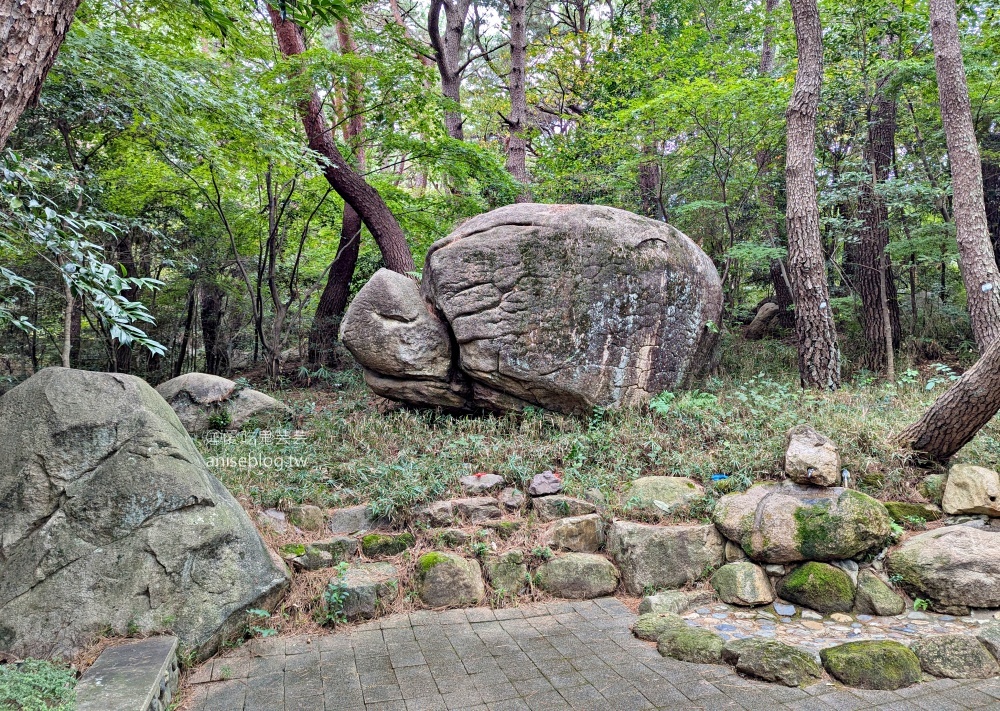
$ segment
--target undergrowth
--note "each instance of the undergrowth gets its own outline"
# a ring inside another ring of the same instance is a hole
[[[0,664],[0,711],[69,711],[75,707],[75,674],[69,667],[45,661],[29,659],[16,664]]]

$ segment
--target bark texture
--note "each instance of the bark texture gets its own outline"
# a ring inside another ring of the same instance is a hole
[[[403,231],[380,195],[362,176],[349,165],[337,147],[323,114],[320,96],[314,91],[300,103],[299,110],[310,148],[325,159],[321,167],[331,187],[356,211],[375,239],[388,269],[402,273],[415,271],[415,264]],[[280,12],[271,6],[267,6],[282,55],[286,57],[297,55],[306,50],[300,27],[291,21],[282,19]]]
[[[56,58],[59,49],[71,24],[80,0],[4,0],[0,5],[0,149],[2,149],[24,109],[37,100],[46,76]]]
[[[464,140],[463,120],[460,108],[462,75],[465,68],[461,63],[462,40],[471,0],[432,0],[428,15],[428,30],[431,44],[441,79],[442,93],[453,102],[454,106],[445,112],[445,124],[448,135],[456,140]],[[445,32],[443,38],[440,29],[440,17],[443,9],[445,16]]]
[[[529,179],[526,164],[526,142],[524,136],[527,119],[527,106],[525,86],[526,46],[527,46],[526,23],[527,0],[508,0],[511,28],[510,41],[510,51],[511,67],[509,77],[509,94],[511,106],[510,115],[507,120],[509,131],[506,167],[513,177],[527,187]],[[532,202],[531,190],[526,188],[517,196],[516,202]]]
[[[829,305],[829,288],[820,232],[815,170],[815,127],[821,87],[823,66],[822,30],[816,0],[791,0],[798,52],[798,64],[793,93],[786,115],[787,123],[786,185],[787,195],[788,275],[795,302],[796,328],[800,377],[803,386],[836,389],[840,384],[840,357],[832,311]]]
[[[972,439],[980,429],[990,421],[1000,409],[1000,342],[994,342],[968,371],[934,402],[922,417],[903,431],[898,438],[901,445],[936,461],[946,461]]]
[[[955,0],[930,0],[930,20],[941,113],[947,141],[948,155],[952,177],[953,209],[961,268],[974,335],[981,352],[1000,337],[1000,275],[994,255],[987,223],[980,155],[971,112],[971,107],[960,44]]]
[[[213,284],[207,284],[201,287],[200,308],[200,318],[206,362],[204,372],[213,375],[219,375],[225,362],[225,355],[219,345],[219,333],[222,317],[224,298],[224,291]]]

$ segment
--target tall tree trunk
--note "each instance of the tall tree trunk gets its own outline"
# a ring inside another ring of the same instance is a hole
[[[450,137],[459,140],[464,140],[463,120],[461,110],[461,86],[464,69],[461,65],[462,41],[471,0],[431,0],[428,16],[428,33],[441,78],[442,94],[454,103],[454,107],[446,110],[444,116],[446,131]],[[440,15],[443,8],[445,15],[445,35],[441,38],[440,29]]]
[[[308,362],[313,365],[335,365],[334,346],[337,340],[340,321],[348,302],[350,287],[358,256],[361,238],[362,222],[356,211],[345,202],[340,240],[335,258],[330,268],[327,283],[321,295],[310,331],[309,340]],[[347,144],[352,147],[356,164],[359,170],[365,170],[366,156],[362,138],[364,130],[364,78],[358,73],[354,73],[349,79],[345,104],[349,118],[344,125],[344,137]],[[342,21],[336,25],[341,54],[355,54],[357,48],[347,24]]]
[[[962,277],[967,291],[967,299],[973,331],[980,351],[985,351],[1000,335],[1000,275],[994,255],[987,224],[980,156],[972,117],[965,70],[960,47],[955,0],[930,0],[930,20],[942,120],[946,136],[949,161],[952,177],[953,208]]]
[[[188,346],[193,324],[195,311],[195,297],[197,288],[193,283],[188,296],[186,316],[178,355],[174,365],[173,373],[173,377],[177,377],[182,374],[184,364],[187,354]]]
[[[223,359],[218,341],[219,329],[222,317],[223,291],[213,284],[206,284],[201,287],[200,312],[201,329],[206,361],[205,372],[214,375],[221,375]]]
[[[322,103],[315,90],[298,106],[310,149],[327,159],[321,167],[329,184],[359,215],[373,236],[380,250],[387,268],[402,273],[415,271],[415,264],[404,234],[396,219],[378,192],[356,171],[348,164],[338,149],[329,130],[321,109]],[[282,19],[279,11],[269,5],[268,10],[281,53],[286,57],[298,55],[306,50],[301,30],[294,22]]]
[[[832,310],[829,304],[829,287],[820,231],[815,168],[815,132],[823,69],[822,29],[816,0],[791,0],[798,52],[798,64],[792,97],[786,115],[787,127],[786,176],[787,203],[786,214],[788,242],[789,279],[794,297],[800,378],[803,386],[836,389],[840,384],[840,356]]]
[[[1000,266],[1000,158],[995,157],[1000,150],[1000,135],[993,133],[988,133],[984,139],[984,149],[990,153],[982,162],[982,168],[984,184],[984,195],[987,223],[993,246],[995,260]]]
[[[529,179],[526,164],[526,142],[524,136],[527,120],[527,107],[525,81],[527,36],[526,31],[526,18],[527,0],[508,0],[511,30],[510,39],[510,58],[509,91],[511,107],[510,115],[507,121],[509,128],[506,166],[511,175],[523,185],[527,186]],[[530,189],[525,187],[516,198],[517,203],[531,202],[532,198]]]
[[[3,0],[0,4],[0,150],[4,145],[25,108],[37,100],[46,76],[56,58],[59,49],[71,24],[80,0]]]
[[[661,196],[661,168],[652,143],[647,139],[642,148],[642,158],[638,167],[638,185],[641,211],[645,216],[662,221],[666,221],[666,216]]]
[[[862,303],[862,323],[868,348],[864,364],[872,372],[887,372],[893,349],[898,346],[900,335],[899,308],[887,249],[889,242],[888,214],[886,205],[877,187],[887,179],[894,152],[894,142],[896,127],[896,102],[883,84],[877,91],[874,101],[874,109],[869,112],[867,142],[865,148],[865,160],[869,167],[870,178],[861,183],[859,197],[859,211],[862,224],[859,244],[856,283]]]
[[[995,341],[969,370],[933,403],[924,415],[916,422],[907,427],[897,438],[900,444],[933,460],[944,462],[957,452],[974,437],[976,433],[1000,411],[1000,341]]]

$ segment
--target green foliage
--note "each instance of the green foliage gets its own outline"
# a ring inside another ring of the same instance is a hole
[[[245,627],[247,636],[266,638],[278,634],[277,630],[269,624],[271,619],[271,613],[266,610],[254,608],[249,608],[246,613],[246,620]]]
[[[29,659],[22,662],[10,664],[0,664],[0,709],[7,711],[71,711],[75,706],[75,691],[76,677],[73,671],[67,666],[40,660]]]
[[[323,593],[323,604],[321,608],[321,617],[318,622],[325,625],[333,625],[346,623],[347,619],[344,609],[349,595],[345,579],[349,564],[341,561],[335,568],[335,574],[328,583]]]

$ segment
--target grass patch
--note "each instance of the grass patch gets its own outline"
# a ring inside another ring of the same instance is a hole
[[[45,661],[29,659],[19,663],[9,664],[0,664],[0,708],[4,711],[71,711],[75,706],[75,693],[76,675],[69,667]]]

